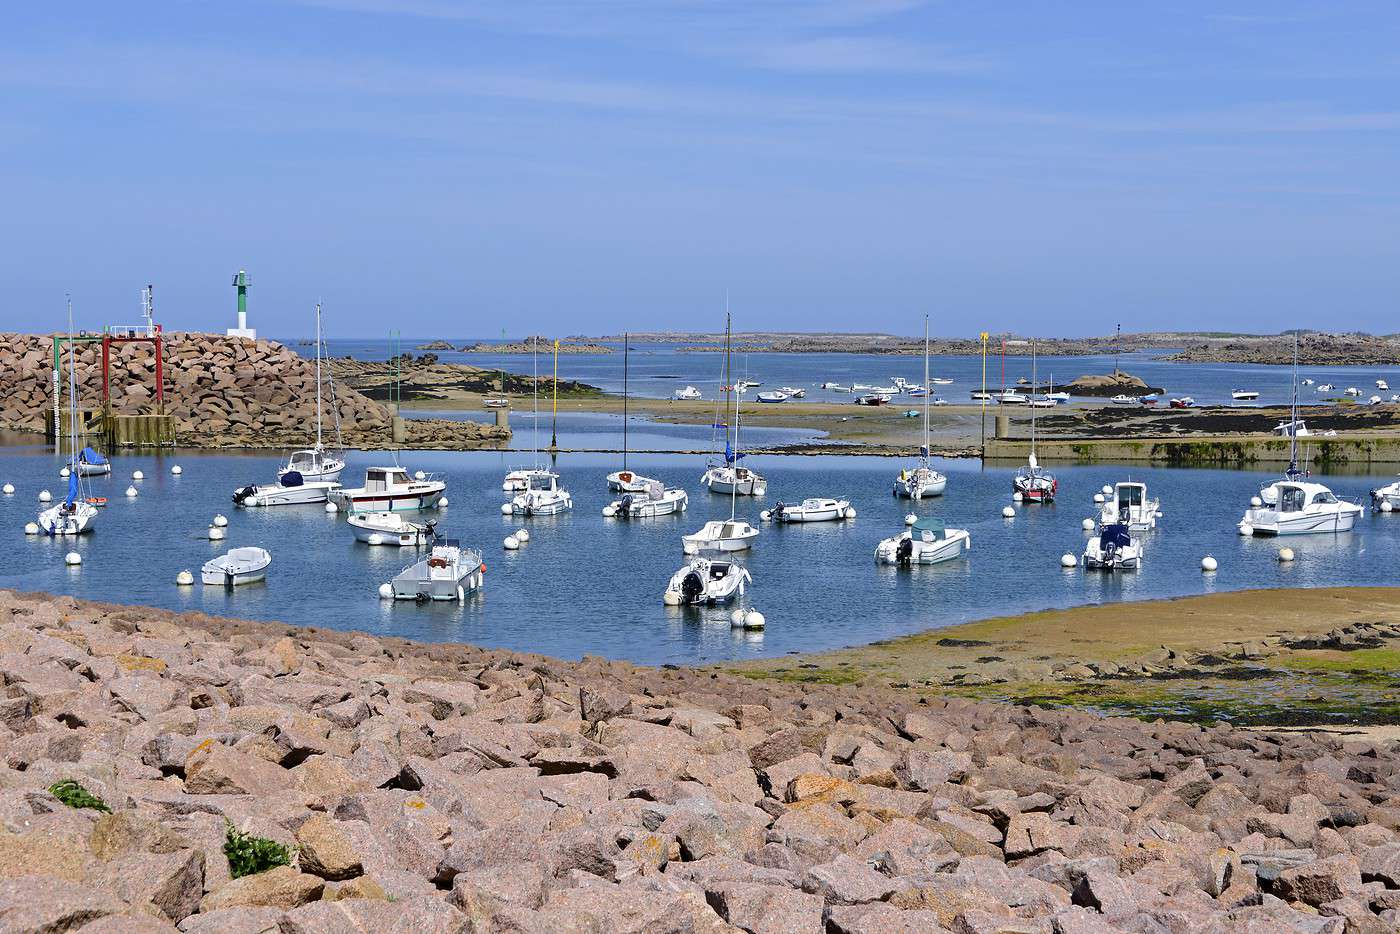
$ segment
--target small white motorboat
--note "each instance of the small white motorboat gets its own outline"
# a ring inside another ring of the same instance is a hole
[[[261,507],[323,503],[327,501],[331,492],[341,488],[341,484],[334,481],[305,481],[297,471],[284,471],[279,474],[278,483],[245,486],[235,491],[232,498],[236,505],[244,507]]]
[[[1054,399],[1044,396],[1030,398],[1027,405],[1034,408],[1052,408],[1058,406],[1058,401]]]
[[[328,495],[331,502],[348,512],[410,511],[435,507],[444,494],[447,483],[432,475],[421,475],[423,479],[411,479],[406,469],[397,467],[371,467],[366,470],[364,485],[360,488],[331,490]]]
[[[1087,543],[1081,561],[1086,568],[1114,571],[1119,570],[1136,570],[1140,566],[1143,549],[1142,542],[1133,538],[1126,524],[1111,524],[1101,528],[1097,535],[1091,536]]]
[[[1358,387],[1352,386],[1343,390],[1344,395],[1354,397],[1358,397],[1361,395],[1361,391]]]
[[[928,381],[931,385],[949,385],[955,381],[950,378],[931,377]]]
[[[1257,391],[1242,389],[1235,389],[1231,391],[1231,396],[1234,401],[1253,401],[1259,399],[1259,392]]]
[[[831,384],[827,384],[822,388],[827,388],[834,392],[845,393],[849,393],[853,391],[853,387],[832,383]]]
[[[638,474],[631,470],[623,469],[612,473],[607,476],[607,484],[610,491],[627,493],[634,492],[644,492],[656,481]],[[520,490],[528,489],[528,482]]]
[[[1377,395],[1373,395],[1369,397],[1368,402],[1370,404],[1379,404],[1383,401],[1381,396]]]
[[[1271,502],[1265,501],[1263,506],[1249,508],[1240,522],[1240,531],[1258,536],[1274,536],[1319,533],[1337,533],[1350,531],[1356,519],[1363,511],[1361,506],[1338,499],[1326,485],[1310,482],[1285,480],[1273,484]]]
[[[685,546],[701,551],[707,550],[729,552],[745,550],[750,548],[754,539],[758,536],[759,530],[746,521],[731,518],[727,520],[713,520],[706,522],[696,533],[682,537]]]
[[[356,540],[375,546],[380,545],[404,547],[420,547],[430,544],[435,538],[435,519],[420,524],[406,519],[399,512],[376,512],[372,513],[351,513],[347,518],[347,522],[354,530]]]
[[[572,508],[572,496],[558,484],[558,475],[548,471],[534,471],[529,478],[527,489],[513,498],[509,504],[511,514],[525,516],[546,516],[561,513]]]
[[[202,566],[201,579],[204,584],[220,586],[230,589],[236,586],[264,580],[272,558],[269,552],[263,548],[251,546],[233,548],[223,555],[210,560]]]
[[[709,467],[699,480],[713,493],[718,494],[752,496],[763,496],[766,491],[766,478],[750,468],[727,464],[717,464]]]
[[[1387,381],[1383,379],[1377,379],[1375,382],[1376,388],[1383,391],[1389,391],[1389,387]]]
[[[1330,392],[1335,390],[1335,385],[1330,383],[1325,383],[1320,385],[1316,386],[1316,392],[1322,393],[1323,392]]]
[[[1310,378],[1306,378],[1301,381],[1301,384],[1307,386],[1311,386],[1315,384],[1314,380]]]
[[[1182,396],[1169,399],[1169,408],[1178,409],[1189,408],[1195,405],[1195,401],[1193,397],[1189,396]]]
[[[1028,401],[1028,397],[1023,393],[1013,390],[1008,389],[996,395],[995,399],[1000,404],[1024,404]]]
[[[611,515],[620,518],[651,518],[685,511],[688,505],[688,496],[685,490],[677,488],[665,488],[661,481],[652,480],[647,487],[639,491],[629,491],[618,500],[610,504]]]
[[[886,395],[891,397],[897,394],[901,391],[900,387],[891,385],[882,387],[878,386],[872,388],[872,392],[877,394]]]
[[[892,397],[890,394],[874,392],[861,395],[854,400],[854,404],[868,406],[880,406],[889,403]]]
[[[1370,492],[1373,508],[1381,509],[1383,503],[1388,503],[1393,510],[1400,510],[1400,479]]]
[[[406,568],[392,579],[390,586],[395,600],[436,601],[464,601],[467,594],[479,590],[483,583],[485,568],[479,552],[462,548],[456,540],[445,539],[434,545],[429,555]]]
[[[508,398],[500,397],[484,397],[482,400],[483,407],[490,409],[502,409],[509,407],[509,402]]]
[[[895,536],[883,540],[877,545],[875,556],[878,563],[897,565],[934,564],[958,558],[971,549],[969,531],[958,529],[948,529],[940,519],[921,518],[909,529]]]
[[[1044,398],[1060,402],[1068,403],[1071,399],[1070,393],[1063,391],[1053,391],[1045,394]]]
[[[1136,405],[1140,404],[1140,397],[1124,394],[1119,394],[1111,397],[1110,402],[1117,405]]]
[[[851,391],[856,392],[864,392],[872,390],[874,387],[867,384],[853,383],[851,387]]]
[[[747,584],[751,582],[751,576],[747,570],[733,561],[711,559],[706,557],[697,557],[678,570],[669,581],[663,595],[663,602],[672,606],[693,606],[725,603],[743,595]]]
[[[318,447],[292,452],[286,464],[277,470],[279,480],[286,474],[294,472],[299,474],[304,481],[312,482],[327,481],[337,481],[345,467],[345,462],[343,456],[329,452]]]
[[[673,391],[672,398],[679,401],[694,400],[698,400],[702,398],[702,392],[694,386],[688,385]]]
[[[1148,498],[1146,484],[1130,481],[1115,484],[1112,496],[1103,505],[1100,512],[1099,527],[1103,528],[1112,525],[1126,525],[1131,532],[1140,532],[1154,529],[1160,509],[1159,500]]]
[[[773,522],[790,523],[832,521],[853,517],[855,512],[849,501],[826,498],[807,498],[798,504],[785,504],[780,501],[767,515]]]
[[[894,482],[893,495],[915,500],[942,495],[947,485],[947,479],[945,475],[929,466],[925,458],[918,467],[902,469]]]
[[[779,390],[783,393],[790,399],[799,399],[805,397],[805,389],[798,387],[783,386]]]
[[[531,475],[538,473],[546,473],[545,468],[520,468],[511,470],[506,474],[502,484],[502,491],[510,493],[522,492],[528,488]]]
[[[995,397],[990,393],[985,392],[978,390],[980,391],[972,391],[970,394],[971,399],[976,402],[996,402]]]
[[[781,403],[787,401],[789,397],[787,394],[781,391],[770,391],[758,393],[756,397],[757,401],[763,403]]]
[[[1277,434],[1284,437],[1308,437],[1310,433],[1304,421],[1300,419],[1294,419],[1279,424],[1272,429],[1273,433]]]

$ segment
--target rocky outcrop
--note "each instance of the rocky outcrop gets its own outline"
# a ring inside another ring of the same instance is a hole
[[[1081,376],[1062,386],[1053,387],[1051,391],[1065,391],[1074,396],[1097,397],[1110,397],[1122,394],[1133,396],[1164,392],[1161,387],[1150,387],[1139,377],[1119,371],[1105,375],[1087,375]]]
[[[345,357],[332,359],[327,364],[337,380],[372,399],[388,399],[395,390],[402,402],[457,402],[475,395],[507,393],[518,395],[530,394],[535,386],[532,376],[511,373],[464,364],[439,362],[436,354],[427,353],[416,357],[406,353],[396,361],[368,361]],[[557,382],[560,397],[596,396],[602,392],[598,388],[582,382],[562,379]],[[542,396],[554,392],[552,373],[539,376],[539,391]]]
[[[1357,366],[1386,366],[1400,363],[1400,335],[1378,336],[1360,333],[1333,333],[1305,332],[1298,336],[1298,363],[1304,366],[1352,365]],[[1237,335],[1204,339],[1195,335],[1180,342],[1181,349],[1163,359],[1174,362],[1212,362],[1281,365],[1290,365],[1293,360],[1293,337],[1291,333],[1279,335]]]
[[[279,447],[304,444],[315,428],[316,382],[314,362],[275,341],[243,339],[189,332],[163,334],[165,411],[175,417],[178,443],[218,447]],[[0,333],[0,427],[23,431],[44,431],[46,411],[52,406],[52,336]],[[344,385],[329,386],[323,386],[324,427],[332,433],[337,417],[345,444],[376,448],[390,444],[391,413],[384,405]],[[112,410],[120,415],[156,412],[155,360],[152,347],[145,344],[114,344],[111,348],[110,380]],[[101,345],[95,342],[76,344],[79,406],[96,411],[101,405]],[[506,429],[457,423],[457,447],[509,438]],[[63,355],[63,399],[66,406],[68,350]]]
[[[643,668],[590,657],[576,663],[503,652],[0,592],[0,822],[0,928],[34,930],[427,930],[493,932],[1146,932],[1386,932],[1400,926],[1400,758],[1392,746],[1309,735],[1280,735],[937,699],[875,687],[760,683],[711,671]],[[282,845],[291,862],[234,879],[225,841],[243,833]],[[49,788],[73,778],[112,813]]]
[[[534,335],[519,341],[498,343],[484,342],[460,347],[461,352],[470,353],[522,354],[531,354],[537,352],[542,355],[554,353],[554,339],[539,335]],[[615,352],[611,347],[577,338],[564,338],[560,340],[559,354],[607,354]]]

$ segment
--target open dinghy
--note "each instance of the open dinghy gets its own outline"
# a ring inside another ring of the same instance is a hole
[[[849,501],[825,498],[806,498],[799,504],[786,504],[779,502],[772,510],[767,512],[764,517],[773,521],[791,523],[833,521],[854,517],[855,513]]]
[[[663,602],[672,606],[686,605],[691,606],[725,603],[743,595],[747,583],[751,582],[750,574],[746,569],[732,561],[698,557],[686,564],[672,576],[663,595]]]
[[[461,548],[457,540],[445,539],[435,544],[430,555],[405,569],[393,579],[390,585],[393,597],[398,600],[433,601],[463,601],[468,593],[474,592],[482,586],[485,568],[479,552]]]
[[[435,538],[435,520],[429,520],[425,523],[417,523],[405,519],[402,514],[393,512],[377,512],[373,513],[353,513],[347,517],[347,523],[353,528],[356,539],[367,544],[406,547],[419,547],[430,544]]]
[[[621,518],[648,518],[684,512],[688,505],[688,496],[685,490],[677,488],[666,488],[660,481],[649,480],[647,485],[642,491],[628,492],[608,507],[611,512],[605,511],[605,515]]]
[[[264,580],[272,558],[268,551],[260,547],[246,546],[231,549],[225,554],[203,564],[201,575],[203,583],[207,585],[223,586],[228,589],[241,585]]]

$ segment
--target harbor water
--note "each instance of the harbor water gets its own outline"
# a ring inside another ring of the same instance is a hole
[[[157,456],[117,455],[113,476],[92,480],[93,493],[110,498],[91,533],[75,541],[24,536],[23,525],[34,520],[41,488],[61,496],[60,462],[46,447],[20,444],[0,447],[0,483],[13,483],[17,492],[0,498],[0,587],[437,641],[461,641],[572,658],[591,653],[649,663],[700,663],[855,645],[976,619],[1054,607],[1162,598],[1244,588],[1391,585],[1400,548],[1400,515],[1366,514],[1351,533],[1276,540],[1240,538],[1235,527],[1251,495],[1273,475],[1263,472],[1097,466],[1057,466],[1061,498],[1051,506],[1016,505],[1014,519],[1004,519],[1014,467],[986,467],[973,460],[938,463],[949,476],[947,495],[911,508],[971,532],[973,551],[962,561],[904,571],[874,564],[878,540],[900,532],[912,504],[889,495],[902,461],[876,457],[764,456],[745,461],[770,478],[764,500],[738,499],[738,514],[764,527],[753,550],[738,557],[754,575],[749,602],[767,616],[766,632],[732,631],[725,608],[703,611],[664,607],[660,596],[669,576],[683,564],[679,538],[708,519],[729,516],[730,500],[698,485],[706,460],[694,454],[633,455],[629,467],[688,490],[691,504],[685,515],[628,522],[600,516],[610,499],[604,476],[621,465],[618,455],[563,454],[555,464],[576,505],[572,512],[542,520],[501,516],[503,474],[532,460],[520,452],[403,452],[398,459],[409,470],[441,473],[451,505],[432,512],[444,534],[481,550],[487,567],[484,589],[462,605],[381,601],[376,589],[415,558],[415,551],[358,544],[341,515],[326,514],[321,505],[240,510],[229,499],[235,487],[272,480],[281,458],[269,454],[182,452]],[[1143,570],[1117,575],[1060,568],[1060,555],[1084,549],[1083,520],[1098,511],[1091,498],[1103,485],[1130,478],[1146,482],[1165,513],[1156,532],[1147,533]],[[176,587],[176,573],[240,545],[259,545],[274,555],[266,583],[236,588]],[[810,496],[847,497],[860,513],[853,521],[787,526],[759,523],[760,509]],[[1388,478],[1351,475],[1322,477],[1343,498],[1360,499]],[[343,480],[358,486],[366,467],[394,461],[387,453],[352,453]],[[517,552],[503,551],[502,538],[521,526],[531,530],[531,540]],[[229,519],[225,541],[209,542],[205,531],[216,512]],[[1216,557],[1219,571],[1203,575],[1201,557]],[[1277,560],[1281,543],[1297,552],[1291,564]],[[83,557],[80,567],[64,566],[70,549]]]

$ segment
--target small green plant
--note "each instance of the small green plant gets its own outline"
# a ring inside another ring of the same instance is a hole
[[[260,873],[278,866],[289,865],[293,857],[293,849],[268,838],[255,836],[238,830],[229,821],[226,825],[226,839],[223,850],[228,860],[231,876],[236,879],[245,876]]]
[[[102,799],[92,794],[78,782],[73,779],[64,779],[50,786],[48,790],[62,803],[69,807],[81,809],[91,809],[110,814],[111,809]]]

